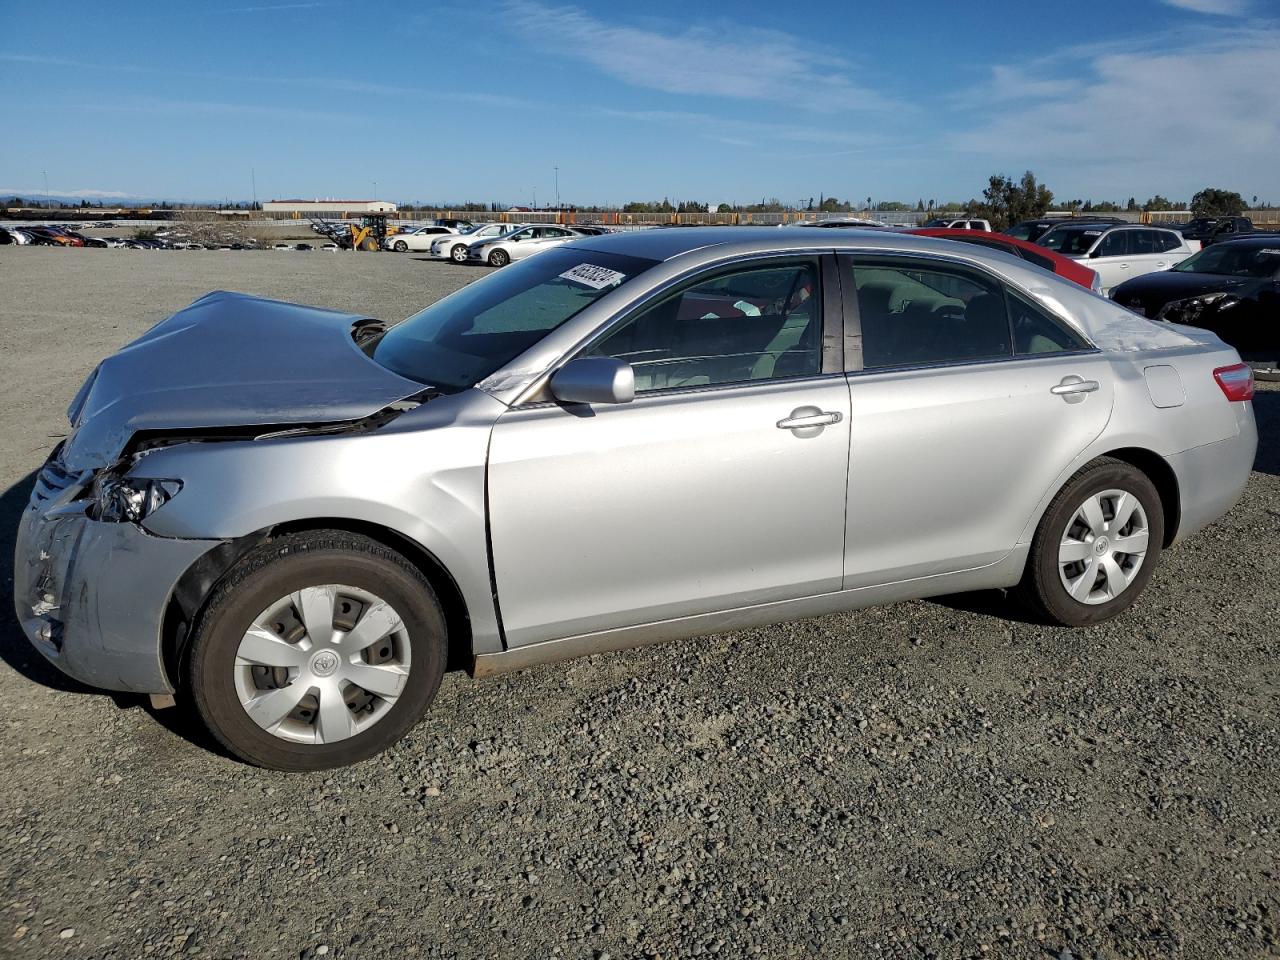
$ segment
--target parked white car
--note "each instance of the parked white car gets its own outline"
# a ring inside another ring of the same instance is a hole
[[[568,228],[556,225],[530,225],[493,240],[474,241],[468,248],[468,260],[472,262],[482,262],[495,267],[500,267],[583,236]]]
[[[1038,245],[1086,264],[1098,274],[1102,295],[1108,295],[1111,289],[1129,279],[1149,273],[1168,269],[1190,256],[1194,252],[1181,235],[1174,230],[1140,225],[1078,224],[1064,223],[1049,230],[1036,241]]]
[[[478,225],[467,231],[454,235],[439,237],[432,242],[429,252],[432,258],[451,259],[456,262],[462,263],[467,261],[469,254],[468,248],[472,243],[493,240],[526,227],[529,224],[491,223]]]
[[[963,217],[954,219],[938,218],[927,221],[923,226],[930,228],[964,229],[993,232],[990,222],[984,219],[968,218]]]
[[[455,235],[456,230],[445,226],[428,225],[399,231],[386,237],[383,243],[384,249],[392,250],[397,252],[420,251],[425,251],[429,249],[433,241],[445,235]]]

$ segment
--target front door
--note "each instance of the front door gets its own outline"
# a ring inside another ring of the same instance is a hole
[[[585,353],[623,358],[636,369],[637,397],[629,404],[587,406],[546,403],[515,409],[499,418],[492,435],[489,463],[489,509],[495,585],[508,647],[838,590],[843,574],[845,490],[849,449],[849,389],[831,345],[840,338],[823,336],[824,296],[818,257],[759,262],[696,278],[612,329]]]

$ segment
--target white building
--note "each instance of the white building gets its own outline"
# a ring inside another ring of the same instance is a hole
[[[262,205],[263,213],[269,216],[283,216],[296,218],[311,217],[344,219],[356,217],[371,213],[397,213],[397,204],[384,201],[372,200],[330,199],[287,199],[266,201]]]

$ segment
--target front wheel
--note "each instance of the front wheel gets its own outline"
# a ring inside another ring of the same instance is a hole
[[[505,250],[497,249],[491,252],[488,256],[487,261],[490,266],[497,267],[502,267],[510,263],[511,257]]]
[[[465,244],[457,244],[452,249],[451,254],[451,258],[454,262],[461,263],[465,263],[468,258],[468,250]]]
[[[402,240],[395,242],[394,246],[395,252],[406,252],[408,249],[407,243]]]
[[[369,538],[337,530],[291,534],[251,551],[216,590],[193,630],[187,673],[189,692],[199,715],[213,736],[230,752],[251,764],[288,771],[316,770],[349,764],[375,755],[398,741],[421,717],[438,689],[446,660],[446,624],[430,585],[403,557]]]
[[[1149,478],[1131,464],[1105,456],[1091,462],[1074,475],[1052,501],[1037,530],[1019,593],[1036,612],[1061,625],[1084,626],[1108,620],[1130,607],[1146,587],[1160,556],[1164,535],[1164,515],[1160,496]]]

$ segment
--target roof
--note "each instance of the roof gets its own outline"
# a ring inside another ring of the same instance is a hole
[[[351,204],[390,203],[390,201],[375,200],[369,199],[349,199],[315,198],[308,199],[302,198],[291,198],[289,199],[275,199],[264,202],[273,203],[299,203],[314,204],[318,203],[335,204]]]

